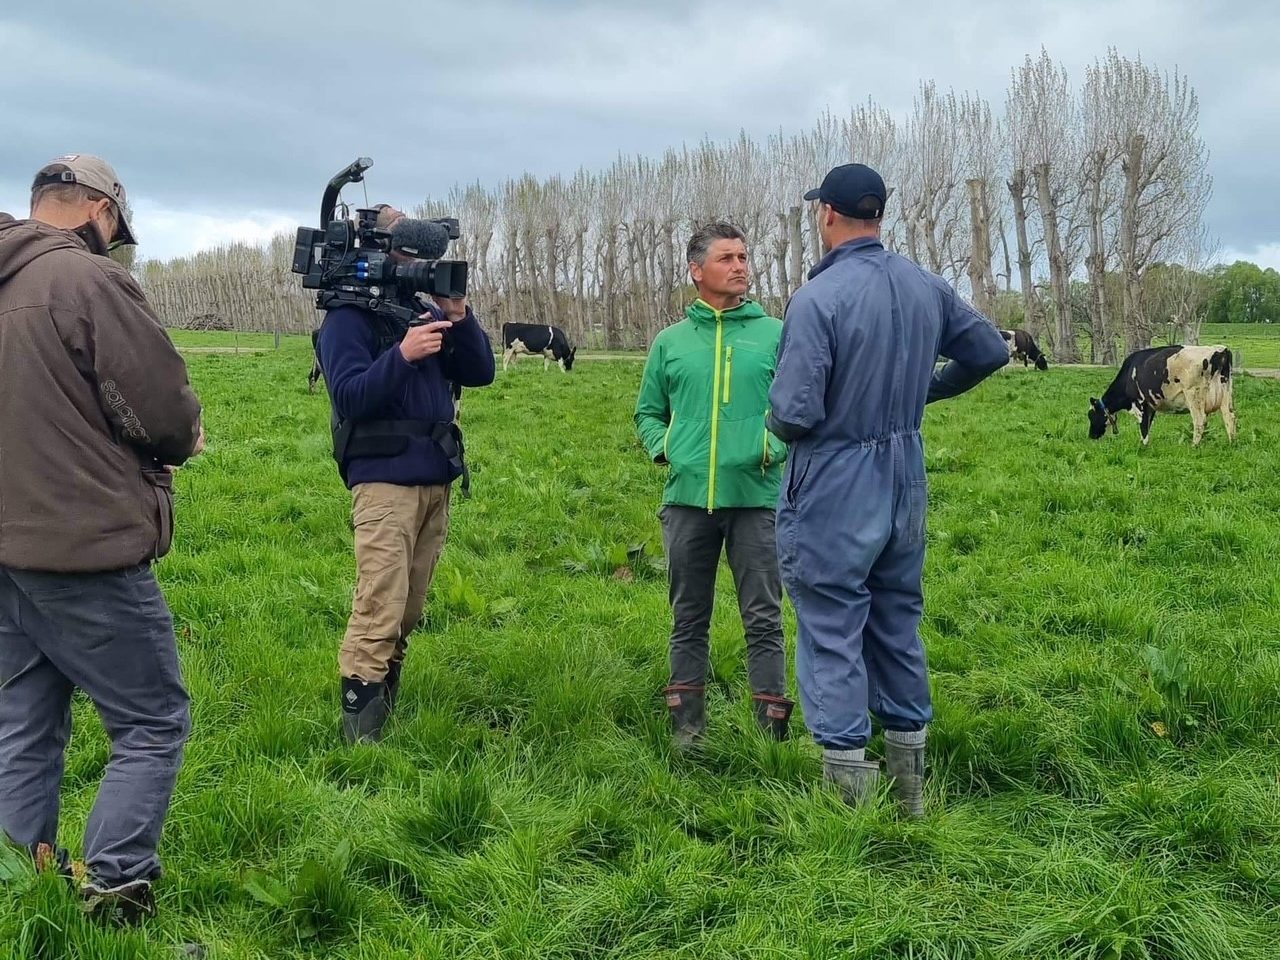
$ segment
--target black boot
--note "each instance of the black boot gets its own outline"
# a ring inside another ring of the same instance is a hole
[[[391,661],[385,678],[387,709],[389,714],[394,711],[400,686],[401,674],[404,661],[400,659]]]
[[[342,734],[347,743],[362,741],[378,742],[381,738],[382,730],[388,716],[388,705],[386,697],[386,684],[381,682],[368,682],[357,679],[343,677],[342,682]]]
[[[80,890],[84,912],[97,921],[118,926],[136,926],[145,919],[155,915],[155,903],[150,881],[140,880],[111,887],[105,887],[93,882],[86,883]]]
[[[756,719],[761,729],[773,739],[780,742],[787,739],[789,721],[795,702],[784,697],[767,694],[754,694],[753,699]]]
[[[672,721],[674,743],[677,750],[683,751],[695,747],[700,741],[706,726],[705,699],[705,687],[685,684],[674,684],[665,688],[666,701]]]

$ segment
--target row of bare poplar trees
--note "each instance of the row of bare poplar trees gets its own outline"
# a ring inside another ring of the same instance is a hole
[[[1186,78],[1110,51],[1086,70],[1078,84],[1043,50],[1013,70],[1002,111],[976,95],[941,92],[933,82],[922,82],[909,116],[900,119],[870,101],[841,116],[826,114],[804,133],[669,149],[661,158],[620,157],[608,170],[541,179],[525,174],[492,189],[471,184],[417,206],[416,215],[457,215],[464,230],[449,255],[469,260],[472,301],[494,331],[505,320],[556,323],[577,343],[610,349],[644,347],[659,329],[679,314],[689,294],[683,248],[695,223],[726,217],[747,230],[757,297],[778,312],[821,254],[812,211],[800,198],[831,166],[853,159],[880,169],[892,189],[884,230],[886,244],[948,278],[982,310],[1005,323],[1022,323],[1063,363],[1089,356],[1106,363],[1173,326],[1179,336],[1195,338],[1196,290],[1160,291],[1158,316],[1146,274],[1161,262],[1200,269],[1210,256],[1202,216],[1211,188],[1194,91]],[[289,270],[294,238],[280,234],[267,248],[234,245],[165,263],[141,263],[135,270],[162,316],[173,325],[299,332],[314,326],[313,301]],[[1156,274],[1178,284],[1193,273],[1175,270]],[[1088,311],[1078,309],[1080,283],[1088,284]]]

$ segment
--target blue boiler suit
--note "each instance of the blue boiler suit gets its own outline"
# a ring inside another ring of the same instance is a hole
[[[777,545],[781,574],[798,619],[796,673],[807,726],[820,746],[839,750],[865,747],[870,735],[869,708],[889,731],[918,731],[933,717],[925,655],[918,631],[921,616],[927,490],[921,426],[925,403],[962,393],[1008,362],[1008,350],[996,326],[968,305],[946,281],[885,248],[878,239],[862,238],[838,245],[815,266],[786,309],[776,376],[770,391],[770,430],[792,444],[777,513]],[[940,354],[952,362],[935,374]]]

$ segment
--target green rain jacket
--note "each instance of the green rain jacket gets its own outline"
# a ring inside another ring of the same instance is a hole
[[[787,445],[767,430],[768,396],[775,370],[782,322],[766,314],[758,303],[749,300],[720,312],[699,299],[687,308],[685,318],[661,331],[653,342],[645,367],[634,417],[641,440],[653,461],[670,465],[662,503],[714,509],[732,507],[775,508],[779,492]]]

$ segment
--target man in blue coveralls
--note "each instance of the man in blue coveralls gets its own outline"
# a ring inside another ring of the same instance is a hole
[[[885,730],[885,761],[899,805],[912,817],[923,813],[924,738],[932,713],[925,655],[918,631],[921,614],[927,492],[921,426],[925,404],[968,391],[1008,361],[1008,350],[996,326],[969,306],[944,279],[883,248],[879,233],[887,196],[881,175],[859,163],[834,168],[804,199],[817,202],[817,222],[826,254],[787,306],[771,400],[770,431],[792,444],[777,515],[777,542],[781,574],[798,619],[796,670],[805,722],[824,753],[824,779],[835,783],[848,803],[861,804],[876,793],[880,766],[864,757],[873,710]],[[936,374],[938,356],[950,359]]]

